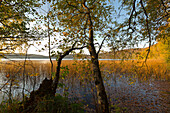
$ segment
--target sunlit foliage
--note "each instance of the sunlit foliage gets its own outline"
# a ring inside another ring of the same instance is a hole
[[[30,26],[28,26],[29,24],[32,20],[28,18],[30,14],[31,15],[34,14],[35,10],[32,8],[37,7],[38,4],[34,4],[38,1],[36,0],[29,1],[17,0],[1,0],[0,3],[0,51],[12,51],[19,47],[23,44],[27,44],[27,41],[34,39],[35,39],[35,32],[37,31],[30,31]]]

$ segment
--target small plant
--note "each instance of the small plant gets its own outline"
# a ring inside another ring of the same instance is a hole
[[[69,99],[60,95],[58,95],[53,98],[50,97],[46,98],[37,105],[36,110],[38,112],[54,113],[84,113],[83,106],[81,103],[73,103],[69,101]]]
[[[2,101],[0,105],[0,113],[18,113],[19,106],[22,104],[18,104],[21,102],[17,100],[13,100],[12,104],[11,102],[10,104],[9,100],[5,100],[7,101]]]
[[[114,112],[112,113],[126,113],[127,112],[127,108],[125,107],[120,107],[119,104],[114,104],[116,105],[110,105],[111,109],[112,108],[114,109],[110,111],[112,112],[110,113]]]
[[[45,97],[42,101],[39,102],[34,110],[35,113],[43,113],[41,112],[50,113],[84,113],[83,104],[80,103],[70,102],[69,99],[60,95],[57,95],[53,98],[49,97]],[[0,113],[19,113],[19,109],[22,105],[20,101],[14,100],[13,103],[9,104],[8,99],[7,101],[3,101],[0,105]]]

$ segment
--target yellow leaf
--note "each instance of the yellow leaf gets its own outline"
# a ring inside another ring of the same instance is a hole
[[[170,22],[170,18],[169,17],[167,21]]]
[[[128,85],[131,85],[135,82],[132,82]]]
[[[32,73],[30,76],[34,76]]]
[[[10,74],[7,74],[6,77],[9,78],[10,76]]]
[[[65,32],[64,33],[63,31],[63,35],[66,36],[69,34]]]
[[[40,73],[36,73],[35,76],[38,76],[39,74]]]

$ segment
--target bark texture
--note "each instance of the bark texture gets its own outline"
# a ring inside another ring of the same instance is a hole
[[[101,74],[100,68],[99,67],[98,54],[95,49],[94,44],[93,29],[93,25],[90,14],[89,12],[89,45],[88,49],[90,53],[92,63],[94,76],[95,80],[95,83],[97,91],[97,97],[98,101],[97,99],[99,105],[96,111],[96,112],[101,113],[109,113],[109,106],[106,93],[105,90],[104,83],[103,85],[103,80]]]

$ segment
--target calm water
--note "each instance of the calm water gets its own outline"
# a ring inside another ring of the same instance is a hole
[[[37,62],[37,60],[42,61],[49,61],[49,58],[28,58],[27,60],[34,60],[32,61],[36,60]],[[5,61],[16,60],[21,61],[25,60],[24,58],[22,59],[14,58],[16,59],[12,58],[14,59],[5,59],[3,58],[0,60]],[[123,60],[121,59],[98,59],[101,61],[107,60],[108,61],[109,60],[114,61],[118,61]],[[64,58],[66,59],[62,59],[65,60],[75,60],[71,58]],[[124,60],[135,60],[137,59],[122,59]],[[79,60],[91,60],[89,59],[76,59]],[[52,60],[57,60],[54,58],[52,58]]]
[[[141,81],[140,79],[125,75],[108,74],[104,76],[104,84],[106,88],[107,93],[110,105],[112,105],[111,108],[118,106],[125,110],[128,109],[128,112],[160,112],[165,113],[170,111],[170,83],[167,81]],[[89,80],[88,76],[83,79],[79,76],[72,75],[72,76],[67,77],[64,79],[60,79],[61,87],[58,88],[56,92],[64,96],[69,96],[70,100],[83,102],[86,105],[88,105],[87,110],[94,110],[95,106],[96,93],[94,84],[94,80]],[[49,75],[48,72],[41,71],[43,67],[39,67],[39,72],[40,76],[26,76],[25,81],[25,94],[29,95],[29,94],[33,89],[37,89],[39,86],[42,80]],[[6,76],[6,72],[5,74],[2,67],[2,70],[0,70],[0,88],[3,87],[1,91],[0,92],[0,101],[1,101],[8,98],[10,87],[10,83],[12,82],[8,82],[8,84],[4,86],[5,82],[6,84],[9,79]],[[22,76],[17,75],[13,77],[16,79],[12,81],[13,86],[12,87],[11,91],[14,99],[21,99],[22,95],[22,86],[23,88]]]

